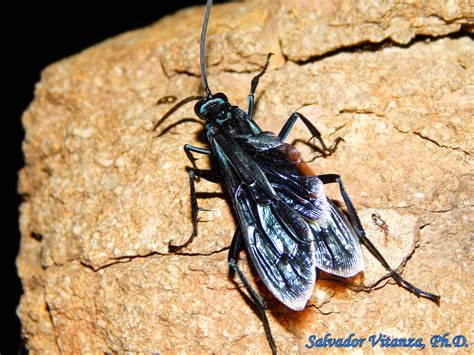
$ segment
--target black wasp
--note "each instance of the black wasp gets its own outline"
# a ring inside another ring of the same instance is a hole
[[[212,0],[208,0],[203,21],[200,43],[200,67],[205,96],[191,96],[180,101],[154,125],[154,131],[167,118],[181,106],[192,101],[198,101],[195,106],[195,114],[205,122],[205,132],[210,149],[197,147],[186,144],[184,149],[193,166],[189,171],[192,212],[193,233],[187,242],[181,245],[170,245],[170,251],[176,251],[189,245],[197,234],[198,206],[195,190],[195,179],[199,177],[214,182],[223,184],[231,200],[239,224],[230,247],[228,258],[231,274],[236,273],[247,290],[264,324],[266,335],[273,353],[277,353],[276,348],[264,307],[264,302],[250,284],[238,266],[238,256],[244,244],[262,281],[277,299],[292,310],[303,310],[312,293],[317,277],[317,269],[342,277],[351,277],[362,271],[364,267],[361,243],[377,258],[398,284],[415,294],[439,303],[439,296],[420,290],[405,280],[392,269],[366,236],[358,216],[339,176],[334,174],[315,175],[303,160],[295,147],[284,142],[297,119],[303,122],[314,138],[318,139],[323,149],[328,151],[319,132],[308,119],[296,112],[292,114],[278,134],[264,131],[253,121],[254,95],[260,78],[266,71],[270,58],[270,53],[262,71],[252,79],[249,97],[249,107],[247,112],[229,103],[227,97],[222,93],[213,94],[208,86],[205,61],[206,35]],[[337,183],[348,212],[349,220],[325,194],[323,184]],[[219,172],[198,169],[193,153],[208,155],[217,162],[220,168]]]

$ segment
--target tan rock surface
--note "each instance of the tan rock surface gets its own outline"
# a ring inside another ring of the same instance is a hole
[[[192,8],[160,21],[150,27],[119,36],[46,68],[36,89],[35,99],[23,116],[26,133],[24,148],[26,164],[20,175],[20,190],[25,198],[21,208],[21,249],[17,264],[25,291],[18,310],[29,349],[39,352],[106,351],[186,352],[269,351],[261,323],[227,274],[227,250],[236,224],[226,201],[215,196],[200,200],[201,206],[213,210],[204,213],[198,236],[185,255],[168,255],[168,243],[186,241],[191,229],[184,143],[203,145],[199,138],[200,126],[193,122],[181,123],[159,138],[149,130],[170,105],[155,106],[156,100],[166,95],[186,96],[201,92],[198,74],[198,36],[203,8]],[[209,40],[210,84],[214,91],[225,91],[233,102],[245,108],[250,80],[263,63],[267,51],[276,53],[270,72],[264,76],[258,91],[257,121],[267,130],[278,131],[292,111],[300,110],[322,131],[326,141],[344,138],[334,155],[310,162],[317,173],[340,173],[355,203],[369,236],[394,267],[400,267],[407,279],[421,288],[442,295],[441,307],[416,297],[383,278],[386,272],[367,252],[365,273],[352,280],[328,280],[331,276],[322,274],[305,312],[292,312],[277,303],[259,282],[258,288],[268,301],[268,312],[278,347],[282,352],[304,352],[308,336],[330,333],[336,336],[382,334],[422,337],[428,346],[431,334],[462,334],[472,341],[473,249],[472,171],[474,90],[474,48],[472,40],[465,36],[413,42],[406,46],[334,53],[321,59],[299,62],[336,49],[389,38],[405,45],[418,34],[441,36],[472,26],[472,10],[466,1],[404,3],[393,1],[377,8],[360,1],[355,9],[346,2],[287,2],[250,2],[215,6],[211,20]],[[191,104],[171,117],[165,126],[194,116]],[[372,213],[378,213],[390,228],[388,237],[371,220]],[[308,140],[308,133],[298,124],[289,139]],[[218,186],[200,181],[198,191],[222,191]],[[309,147],[299,141],[295,143],[310,161],[314,154]],[[339,198],[335,189],[329,186],[329,195]],[[242,252],[244,270],[251,274]]]

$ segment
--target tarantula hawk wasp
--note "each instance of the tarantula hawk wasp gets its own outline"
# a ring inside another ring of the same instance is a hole
[[[210,92],[206,73],[206,33],[213,0],[207,0],[200,40],[200,70],[205,96],[193,96],[183,99],[170,109],[154,126],[154,131],[173,113],[180,107],[192,101],[197,101],[194,108],[196,115],[205,122],[205,132],[210,149],[184,144],[184,150],[193,167],[189,171],[193,232],[190,238],[182,245],[170,245],[170,251],[175,252],[189,245],[197,234],[198,214],[199,210],[195,189],[195,180],[199,178],[222,184],[230,197],[238,222],[238,226],[231,243],[228,256],[229,267],[232,275],[237,274],[248,293],[263,323],[268,341],[273,353],[276,353],[276,347],[265,311],[264,303],[238,266],[238,255],[244,245],[257,272],[264,284],[279,301],[292,310],[303,310],[312,293],[316,280],[316,268],[341,277],[352,277],[363,270],[364,262],[361,247],[361,243],[374,255],[399,285],[420,297],[425,297],[437,303],[441,297],[421,290],[405,280],[391,268],[384,258],[366,236],[357,213],[340,177],[335,174],[316,175],[302,159],[296,148],[284,142],[297,119],[301,120],[314,138],[318,140],[324,151],[330,150],[324,143],[319,132],[307,118],[297,112],[293,113],[277,135],[262,130],[253,119],[255,102],[254,95],[260,78],[266,71],[271,55],[269,54],[264,68],[252,79],[247,112],[230,104],[225,94]],[[348,212],[349,221],[332,200],[326,197],[323,184],[337,183]],[[207,155],[216,160],[221,171],[202,170],[197,167],[193,153]],[[160,102],[170,102],[168,96]]]

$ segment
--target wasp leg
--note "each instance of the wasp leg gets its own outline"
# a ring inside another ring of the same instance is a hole
[[[268,67],[270,61],[270,57],[274,54],[272,53],[268,53],[267,55],[267,59],[263,69],[262,68],[261,72],[254,77],[251,82],[251,88],[249,96],[248,118],[252,121],[253,117],[255,102],[254,95],[260,78],[266,71]]]
[[[229,263],[232,259],[233,260],[238,263],[239,258],[239,254],[243,247],[243,243],[242,233],[239,226],[237,228],[232,239],[228,254],[228,261]],[[235,273],[233,269],[230,269],[229,276],[233,277]]]
[[[192,164],[194,169],[199,170],[196,165],[196,163],[197,159],[193,156],[192,152],[194,152],[206,155],[210,155],[211,151],[210,150],[205,148],[197,147],[187,144],[185,144],[183,148],[186,154],[186,155]]]
[[[220,182],[220,177],[211,171],[209,170],[202,170],[198,169],[195,163],[197,159],[193,156],[192,152],[194,152],[208,155],[212,152],[207,149],[193,146],[188,144],[187,143],[184,147],[187,156],[193,165],[193,169],[189,169],[189,181],[191,201],[191,207],[193,231],[189,239],[183,244],[179,245],[174,245],[170,240],[169,247],[169,252],[176,252],[192,243],[198,232],[198,214],[201,209],[199,208],[195,189],[195,182],[197,178],[202,178],[208,181],[218,183]]]
[[[342,138],[337,138],[334,142],[331,147],[327,147],[325,143],[322,138],[321,134],[317,128],[304,116],[298,112],[294,112],[289,118],[283,127],[278,135],[280,139],[284,141],[287,137],[293,127],[295,123],[298,118],[303,122],[312,135],[311,139],[317,139],[322,147],[317,149],[325,158],[335,152],[337,146],[342,140]]]
[[[205,148],[197,147],[187,144],[185,144],[183,148],[189,161],[191,162],[195,171],[204,173],[205,176],[200,176],[199,174],[195,174],[195,178],[203,178],[211,182],[217,183],[221,182],[220,176],[216,174],[209,170],[204,171],[197,167],[196,162],[198,159],[193,156],[192,152],[198,153],[206,155],[211,155],[211,150]]]
[[[238,258],[238,254],[241,249],[242,243],[242,234],[240,228],[238,228],[235,233],[231,245],[229,252],[228,258],[228,262],[233,274],[237,273],[241,281],[245,287],[263,323],[267,339],[271,348],[273,355],[277,354],[275,342],[273,337],[268,319],[266,315],[265,310],[264,302],[250,284],[246,277],[243,273],[239,268],[237,264]]]
[[[367,237],[351,200],[343,185],[342,180],[339,175],[333,174],[318,175],[318,177],[324,184],[331,183],[338,183],[340,192],[343,198],[349,213],[350,219],[355,231],[361,242],[391,275],[394,280],[401,286],[413,293],[417,296],[429,299],[439,305],[440,296],[427,292],[421,290],[407,281],[399,274],[391,268],[386,260]]]
[[[202,178],[208,181],[218,183],[221,181],[219,179],[215,174],[208,170],[190,169],[189,172],[189,180],[191,200],[191,204],[192,222],[193,230],[191,235],[188,240],[184,243],[180,245],[174,245],[170,240],[168,247],[170,252],[176,252],[186,247],[192,243],[198,232],[198,212],[205,210],[198,207],[197,197],[195,189],[195,180],[197,177]]]

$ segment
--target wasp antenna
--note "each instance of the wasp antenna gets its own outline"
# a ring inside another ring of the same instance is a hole
[[[199,100],[203,98],[202,96],[191,96],[186,98],[185,98],[180,101],[171,108],[160,120],[155,123],[152,129],[152,131],[154,131],[170,116],[182,106],[192,101]]]
[[[211,9],[213,1],[212,0],[208,0],[206,6],[202,27],[201,33],[200,44],[200,68],[202,81],[207,97],[210,97],[212,94],[209,88],[207,80],[206,69],[206,36],[208,23]]]

